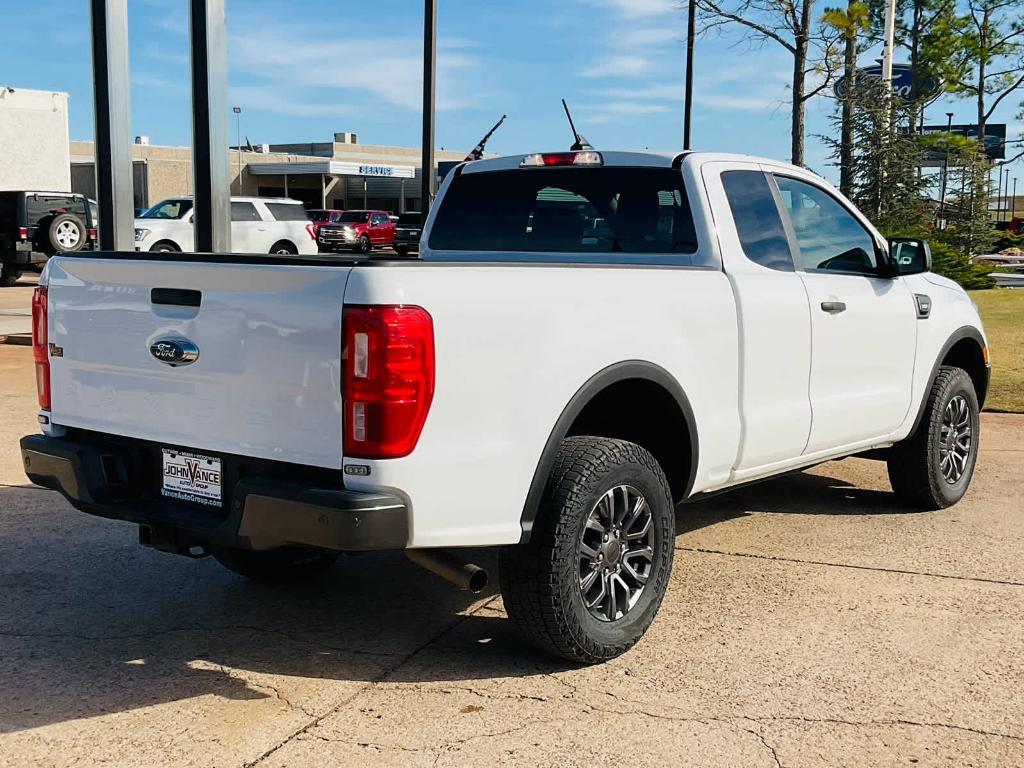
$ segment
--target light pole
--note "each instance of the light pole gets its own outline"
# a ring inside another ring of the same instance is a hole
[[[1013,189],[1011,198],[1011,203],[1010,220],[1012,221],[1015,217],[1016,209],[1015,207],[1016,197],[1017,177],[1013,177]]]
[[[236,138],[237,144],[236,148],[237,154],[238,178],[238,191],[240,195],[242,191],[242,169],[241,146],[240,139],[241,135],[240,126],[240,121],[241,107],[235,105],[232,110],[236,117]]]

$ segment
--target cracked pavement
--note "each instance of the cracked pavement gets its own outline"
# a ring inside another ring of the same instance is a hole
[[[1024,417],[984,414],[981,458],[972,490],[962,504],[938,513],[906,513],[889,495],[884,464],[848,459],[678,509],[677,567],[661,612],[644,642],[615,662],[584,669],[523,649],[493,591],[477,599],[458,591],[394,553],[343,558],[323,581],[302,588],[250,585],[209,560],[192,561],[141,549],[132,526],[80,515],[53,493],[26,486],[16,449],[17,438],[36,429],[30,349],[0,346],[0,660],[0,766],[118,765],[123,766],[594,766],[619,758],[644,766],[1024,766],[1024,489]]]

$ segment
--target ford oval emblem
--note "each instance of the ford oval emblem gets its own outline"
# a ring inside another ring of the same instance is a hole
[[[161,339],[154,342],[150,347],[150,353],[157,360],[173,367],[189,365],[195,362],[199,356],[199,348],[193,343],[185,339],[176,338],[174,339]]]

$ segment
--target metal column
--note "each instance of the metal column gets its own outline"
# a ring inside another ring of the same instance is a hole
[[[198,252],[230,252],[231,248],[227,99],[227,73],[225,0],[190,0],[192,72],[193,142],[195,247]]]
[[[423,113],[421,175],[421,204],[422,222],[425,222],[430,209],[436,184],[436,174],[434,158],[436,52],[437,11],[436,0],[425,0],[424,9],[423,92]]]
[[[321,200],[321,209],[327,209],[326,198],[326,183],[324,174],[320,174]]]
[[[96,181],[99,212],[99,237],[101,250],[130,251],[134,249],[134,194],[132,158],[127,8],[127,0],[91,0],[91,22],[95,112]]]

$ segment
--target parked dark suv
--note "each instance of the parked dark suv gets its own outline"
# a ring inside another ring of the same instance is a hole
[[[394,248],[399,256],[406,256],[412,251],[418,252],[421,233],[421,212],[407,212],[400,214],[395,233]]]
[[[18,191],[0,191],[0,286],[12,286],[24,271],[40,269],[49,257],[59,252],[73,252],[93,247],[96,239],[95,214],[91,202],[84,195],[69,193]]]

